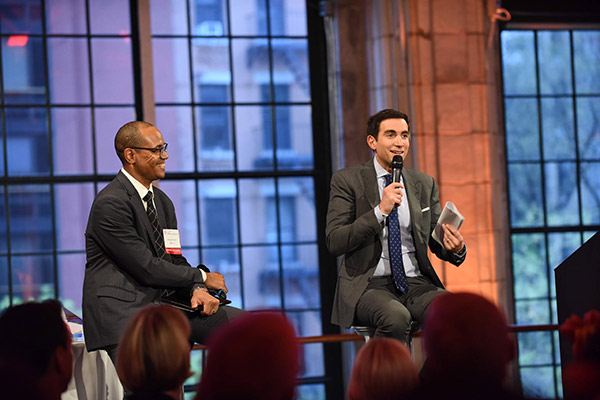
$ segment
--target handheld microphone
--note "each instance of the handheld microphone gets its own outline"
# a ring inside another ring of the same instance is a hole
[[[391,166],[392,166],[392,182],[395,183],[399,183],[401,179],[401,175],[403,167],[403,160],[402,156],[398,155],[397,155],[393,157],[393,158]]]

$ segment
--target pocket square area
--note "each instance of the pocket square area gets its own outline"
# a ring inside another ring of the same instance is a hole
[[[421,211],[421,212],[425,212],[430,210],[430,207],[425,207],[427,208],[423,208]]]

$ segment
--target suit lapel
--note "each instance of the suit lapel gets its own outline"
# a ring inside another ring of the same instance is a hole
[[[373,158],[371,160],[363,164],[363,167],[361,171],[362,180],[364,186],[365,196],[371,208],[375,208],[380,203],[380,199],[379,190],[375,169],[373,163]]]
[[[411,218],[411,222],[413,226],[413,234],[420,234],[422,223],[422,216],[420,200],[421,182],[416,179],[411,169],[403,169],[403,176],[407,198],[409,205],[409,209]]]
[[[124,187],[130,200],[133,205],[135,214],[142,223],[143,228],[146,232],[146,242],[154,249],[154,253],[158,255],[158,251],[155,245],[154,240],[153,228],[148,217],[142,200],[137,191],[126,176],[121,172],[118,173],[117,178]],[[156,199],[154,203],[160,203]],[[158,210],[160,219],[161,213]]]

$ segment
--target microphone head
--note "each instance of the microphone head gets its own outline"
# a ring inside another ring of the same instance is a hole
[[[402,170],[403,166],[403,160],[402,156],[399,155],[395,155],[393,158],[391,166],[392,166],[392,169],[398,169]]]

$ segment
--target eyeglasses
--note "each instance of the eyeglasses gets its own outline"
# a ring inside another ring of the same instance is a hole
[[[160,158],[164,158],[167,153],[168,142],[167,144],[166,142],[163,146],[154,148],[138,147],[128,147],[132,149],[152,151],[154,153],[159,155]]]

